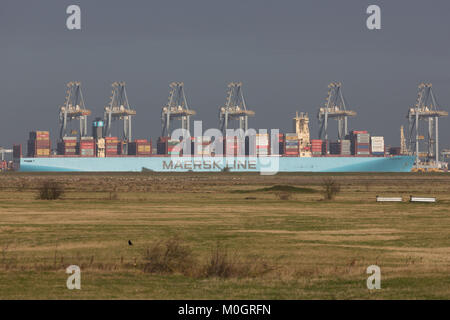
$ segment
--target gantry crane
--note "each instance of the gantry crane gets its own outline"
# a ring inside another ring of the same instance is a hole
[[[439,117],[448,116],[448,112],[439,110],[439,106],[437,103],[436,98],[433,92],[431,83],[421,83],[418,87],[418,94],[415,106],[409,109],[407,116],[409,124],[409,133],[408,131],[409,139],[409,151],[414,153],[416,156],[416,165],[419,165],[421,154],[419,151],[419,140],[424,137],[420,135],[419,125],[419,121],[424,121],[428,122],[427,150],[426,155],[428,161],[434,157],[437,165],[439,161],[439,145],[438,122]]]
[[[319,132],[319,140],[324,136],[325,140],[328,140],[328,119],[333,118],[337,120],[338,124],[338,140],[344,139],[348,132],[348,117],[356,116],[356,111],[347,110],[345,99],[342,90],[342,84],[339,82],[333,82],[328,85],[328,94],[326,100],[325,106],[320,108],[317,115],[319,122],[320,127]]]
[[[109,105],[104,108],[104,137],[111,137],[111,132],[112,122],[116,120],[123,120],[123,129],[122,138],[124,142],[124,152],[127,152],[127,147],[132,138],[131,123],[131,117],[136,115],[136,111],[130,108],[126,91],[125,86],[125,82],[115,82],[111,85],[113,89]]]
[[[60,107],[59,117],[60,121],[60,139],[68,135],[68,122],[71,122],[73,120],[79,120],[79,136],[87,136],[87,118],[91,113],[91,111],[85,108],[85,104],[81,88],[81,82],[69,82],[67,85],[68,89],[66,93],[66,97],[64,105]]]
[[[189,109],[184,91],[184,82],[172,82],[170,85],[170,89],[168,101],[167,105],[163,106],[161,111],[162,131],[162,136],[165,137],[170,136],[171,132],[170,129],[171,121],[176,120],[181,120],[181,128],[186,130],[190,133],[190,117],[197,113],[193,110]]]
[[[247,109],[245,101],[243,94],[242,86],[242,82],[232,82],[228,84],[227,98],[225,106],[221,106],[219,109],[219,123],[220,129],[225,135],[229,124],[229,120],[239,120],[239,128],[245,132],[248,130],[248,116],[254,116],[256,112]]]

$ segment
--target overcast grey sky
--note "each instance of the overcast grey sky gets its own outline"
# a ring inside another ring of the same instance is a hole
[[[53,141],[57,138],[58,108],[64,102],[66,82],[73,80],[82,81],[86,104],[95,116],[101,116],[109,98],[111,82],[119,80],[126,81],[129,100],[137,112],[133,125],[133,136],[137,138],[156,137],[161,133],[160,109],[167,101],[170,81],[184,81],[188,103],[207,128],[218,126],[218,107],[225,102],[226,86],[229,81],[242,81],[247,104],[257,115],[249,121],[252,128],[279,128],[286,132],[292,131],[292,118],[296,110],[310,113],[312,137],[317,137],[317,108],[324,103],[328,82],[341,80],[348,105],[359,114],[348,122],[351,129],[366,129],[375,135],[384,135],[388,144],[399,145],[399,126],[406,123],[406,111],[415,101],[420,81],[431,81],[442,110],[448,110],[450,103],[450,0],[418,1],[414,0],[376,1],[357,0],[257,1],[236,0],[218,1],[174,0],[130,1],[102,0],[88,1],[42,0],[38,1],[2,0],[0,10],[1,63],[0,80],[1,113],[0,120],[0,146],[10,146],[14,143],[25,143],[30,129],[50,130]],[[82,12],[82,31],[66,30],[66,7],[71,4],[80,5]],[[370,3],[381,6],[382,30],[371,31],[366,28],[366,8]],[[450,147],[450,117],[440,121],[441,147]],[[336,135],[336,124],[332,123],[332,137]]]

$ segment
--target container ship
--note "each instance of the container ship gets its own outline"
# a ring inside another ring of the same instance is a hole
[[[168,103],[161,108],[162,132],[154,147],[151,139],[131,139],[131,119],[137,113],[129,105],[124,82],[114,82],[110,104],[104,109],[104,118],[97,118],[92,123],[92,136],[87,135],[87,117],[91,112],[85,106],[80,82],[69,82],[66,101],[60,108],[60,132],[56,147],[52,149],[49,131],[30,131],[25,155],[20,144],[13,147],[13,166],[15,170],[25,172],[139,172],[143,171],[166,172],[257,172],[271,174],[279,172],[410,172],[416,159],[400,148],[385,146],[383,136],[371,136],[368,131],[360,130],[347,131],[347,118],[357,114],[345,108],[340,83],[330,83],[326,106],[319,109],[318,118],[321,125],[318,139],[310,139],[308,114],[298,112],[293,119],[294,129],[292,133],[269,134],[248,130],[248,117],[256,114],[246,107],[242,91],[242,83],[229,83],[226,104],[219,108],[219,130],[222,134],[217,137],[205,136],[190,137],[190,117],[197,114],[187,106],[183,82],[171,82]],[[338,139],[329,142],[327,128],[329,119],[338,120]],[[181,138],[173,139],[173,129],[171,125],[175,119],[180,121],[184,133]],[[122,137],[113,137],[111,131],[112,124],[123,121]],[[235,130],[241,134],[229,135],[229,128],[232,120],[240,124]],[[79,121],[79,131],[68,131],[71,120]]]
[[[327,144],[324,140],[314,139],[303,148],[297,134],[278,134],[276,143],[270,143],[271,137],[267,134],[255,135],[254,140],[254,150],[250,153],[251,137],[240,142],[238,137],[226,138],[219,142],[223,148],[217,148],[217,144],[212,142],[210,137],[191,138],[190,147],[191,154],[187,155],[182,152],[187,143],[166,137],[158,139],[156,150],[152,148],[152,142],[144,139],[136,140],[126,146],[122,141],[115,137],[96,138],[92,137],[83,137],[78,140],[70,136],[58,143],[57,154],[51,155],[49,131],[30,132],[27,156],[22,156],[22,145],[14,145],[13,150],[13,161],[15,170],[23,172],[140,172],[144,171],[165,172],[259,172],[263,174],[273,174],[279,172],[410,172],[414,164],[415,157],[406,155],[387,155],[379,137],[372,137],[372,143],[366,143],[368,134],[364,132],[352,132],[354,140],[344,140]],[[271,146],[276,144],[277,148]]]

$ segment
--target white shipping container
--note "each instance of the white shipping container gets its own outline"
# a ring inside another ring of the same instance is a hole
[[[384,137],[380,136],[372,136],[371,139],[371,151],[375,153],[385,152],[384,140]]]

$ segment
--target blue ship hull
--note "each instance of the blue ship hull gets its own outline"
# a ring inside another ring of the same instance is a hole
[[[220,172],[226,167],[232,172],[259,172],[267,174],[273,174],[277,172],[410,172],[414,163],[414,156],[379,157],[262,157],[170,157],[115,157],[103,158],[79,157],[21,158],[18,170],[22,172],[139,172],[147,170],[158,172]]]

